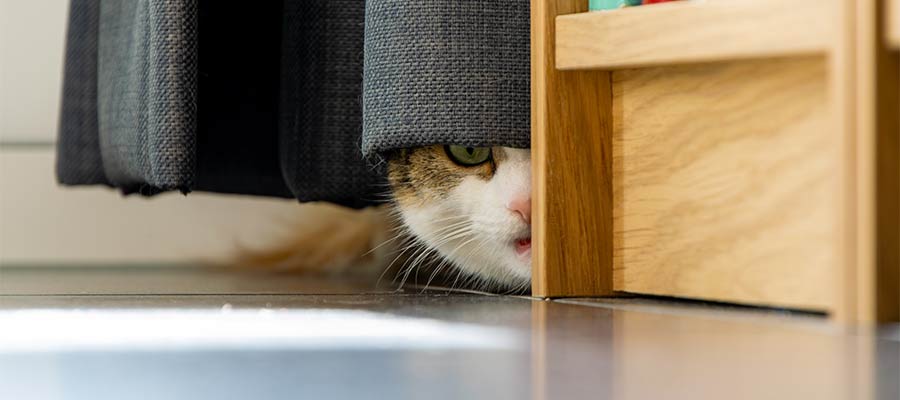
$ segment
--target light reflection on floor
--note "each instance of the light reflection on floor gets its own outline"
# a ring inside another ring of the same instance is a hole
[[[885,326],[879,333],[865,330],[852,331],[830,324],[823,317],[777,311],[700,307],[683,304],[636,300],[588,300],[544,301],[519,297],[423,292],[378,291],[353,295],[353,288],[280,280],[274,286],[228,274],[166,273],[164,277],[141,271],[142,285],[135,284],[135,274],[95,271],[70,280],[77,288],[37,277],[61,273],[5,274],[0,282],[0,399],[278,399],[282,398],[473,399],[536,399],[605,398],[616,399],[900,399],[900,329]],[[203,279],[203,294],[183,294],[196,279]],[[314,293],[290,294],[290,284]]]
[[[66,310],[50,309],[0,311],[0,326],[6,327],[0,337],[0,353],[53,351],[228,350],[242,349],[321,350],[519,350],[527,340],[519,332],[507,329],[443,321],[435,319],[402,317],[362,310],[332,309],[285,309],[233,310],[229,304],[218,310],[188,309],[175,310],[171,309]]]

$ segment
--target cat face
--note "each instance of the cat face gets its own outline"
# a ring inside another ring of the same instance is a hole
[[[388,174],[399,215],[403,223],[417,240],[459,269],[461,273],[476,279],[484,286],[505,288],[514,290],[528,288],[531,276],[531,167],[529,150],[502,147],[484,148],[469,148],[454,146],[431,146],[401,150],[389,157]]]

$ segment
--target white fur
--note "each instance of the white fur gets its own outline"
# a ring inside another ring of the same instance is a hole
[[[529,224],[507,206],[514,197],[531,195],[531,167],[529,150],[505,148],[506,158],[501,161],[491,179],[487,181],[475,176],[466,177],[449,195],[445,200],[422,206],[405,208],[401,211],[404,222],[414,235],[462,271],[486,284],[492,284],[514,289],[527,287],[531,278],[531,251],[523,255],[516,254],[515,240],[531,236]]]

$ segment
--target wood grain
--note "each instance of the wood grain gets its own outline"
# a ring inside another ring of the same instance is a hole
[[[900,240],[897,208],[900,191],[897,140],[898,131],[897,108],[897,53],[889,51],[882,36],[888,21],[882,17],[884,3],[879,0],[856,0],[843,5],[842,11],[845,34],[841,38],[842,47],[837,47],[832,59],[833,87],[837,103],[842,103],[834,111],[835,118],[843,117],[841,125],[844,134],[842,170],[845,176],[844,221],[840,230],[845,234],[843,246],[844,263],[834,291],[838,301],[833,317],[840,322],[863,323],[897,320],[900,316]]]
[[[880,68],[884,68],[880,74],[878,100],[876,151],[876,237],[875,308],[873,312],[875,322],[900,322],[900,120],[897,112],[900,93],[889,88],[898,88],[898,75],[886,73],[892,69],[896,72],[898,63],[897,53],[879,62]]]
[[[612,285],[611,138],[611,94],[609,73],[594,71],[559,72],[555,68],[554,32],[556,15],[584,11],[588,3],[581,0],[531,1],[531,65],[532,143],[534,202],[532,234],[533,238],[533,267],[532,294],[544,297],[593,296],[610,294]]]
[[[900,121],[898,117],[898,71],[900,67],[897,54],[889,49],[881,37],[889,21],[882,18],[885,4],[877,0],[857,0],[856,15],[856,132],[856,209],[857,257],[855,283],[855,320],[863,323],[900,320],[900,249],[900,175]]]
[[[879,168],[880,173],[879,182],[886,182],[892,185],[893,194],[889,196],[885,195],[879,195],[879,210],[887,210],[884,216],[878,216],[883,223],[882,227],[891,229],[891,223],[895,224],[889,234],[881,233],[879,245],[883,252],[879,254],[879,258],[883,256],[892,261],[888,261],[889,269],[881,275],[885,283],[892,286],[879,288],[880,292],[879,304],[885,304],[885,308],[880,313],[878,320],[900,322],[900,53],[895,51],[900,49],[900,1],[894,0],[893,40],[894,52],[891,57],[896,74],[893,80],[893,87],[897,89],[892,98],[887,102],[882,110],[889,119],[892,114],[896,124],[889,141],[877,144],[885,151],[880,159],[885,161]],[[883,82],[884,88],[890,88],[890,83]],[[887,216],[893,211],[893,217]],[[888,144],[892,140],[894,144]]]
[[[827,61],[822,57],[626,70],[613,72],[614,289],[628,292],[829,311],[834,303],[830,286],[839,266],[835,244],[839,242],[836,192],[842,175],[833,150],[841,147],[838,135],[829,133]]]
[[[677,2],[605,12],[592,12],[558,17],[557,25],[557,53],[556,66],[561,69],[607,69],[668,64],[824,53],[829,49],[833,35],[832,14],[836,0],[710,0],[701,2]]]
[[[829,134],[837,144],[828,150],[828,154],[837,165],[840,173],[835,177],[839,180],[832,195],[837,206],[835,211],[838,215],[837,228],[839,234],[832,246],[841,267],[834,270],[831,285],[827,288],[833,298],[834,306],[829,316],[834,322],[851,323],[856,322],[856,286],[857,258],[856,243],[857,239],[856,190],[856,57],[856,1],[847,1],[836,4],[837,10],[833,22],[835,33],[828,61],[829,74],[828,83],[831,98],[829,112],[831,117],[829,124],[833,129]]]
[[[884,31],[886,32],[888,42],[895,49],[900,49],[900,0],[886,0],[887,8],[886,6],[886,11],[883,15],[885,16],[885,23],[886,27]]]

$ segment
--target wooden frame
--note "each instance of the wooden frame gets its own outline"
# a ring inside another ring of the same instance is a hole
[[[877,122],[876,161],[876,208],[877,212],[876,243],[875,302],[874,321],[900,321],[900,0],[886,0],[876,3],[874,18],[877,29],[873,34],[877,43],[875,96],[877,105],[876,118]],[[887,38],[879,41],[883,32]]]
[[[900,49],[900,0],[886,0],[886,9],[883,14],[885,17],[885,33],[887,38],[887,42],[895,49]]]
[[[703,2],[659,4],[651,7],[635,7],[612,12],[582,13],[560,17],[557,32],[557,68],[562,70],[631,68],[631,67],[769,57],[786,55],[821,54],[828,50],[832,8],[820,7],[822,0],[765,1],[755,0],[730,0],[726,2]],[[641,40],[648,37],[653,40]]]
[[[897,225],[883,222],[897,220],[900,188],[897,141],[897,53],[888,53],[883,43],[896,40],[895,18],[878,19],[886,5],[877,0],[739,0],[675,3],[585,14],[586,0],[532,0],[532,138],[535,197],[533,294],[546,297],[609,295],[620,291],[823,311],[842,321],[898,320],[900,243]],[[737,218],[741,210],[756,218]],[[766,171],[762,176],[745,175],[753,171]]]
[[[531,48],[531,88],[533,176],[534,200],[537,207],[533,208],[533,295],[545,297],[611,295],[612,250],[611,246],[612,214],[610,140],[610,82],[608,73],[595,71],[558,72],[555,68],[555,27],[557,15],[586,11],[587,2],[578,0],[554,1],[533,0],[531,10],[532,29]]]
[[[885,13],[893,0],[856,0],[854,86],[855,90],[856,202],[856,258],[855,269],[847,279],[854,284],[848,290],[846,312],[842,319],[861,322],[900,321],[900,148],[900,120],[898,116],[898,73],[900,66],[896,52],[891,52],[888,46],[891,28],[890,14]]]

